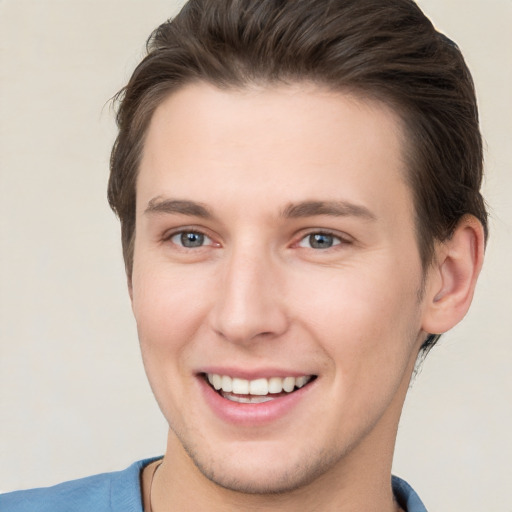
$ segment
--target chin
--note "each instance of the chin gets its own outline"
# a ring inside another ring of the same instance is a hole
[[[321,452],[317,453],[306,452],[301,455],[297,454],[288,454],[276,456],[276,450],[269,450],[267,458],[264,449],[259,450],[255,447],[251,450],[238,450],[229,456],[218,455],[214,460],[205,461],[200,455],[191,450],[187,451],[197,469],[209,480],[220,487],[234,492],[258,495],[279,494],[288,493],[308,485],[320,477],[335,465],[335,457],[331,454]]]
[[[307,464],[269,471],[268,468],[257,468],[252,471],[229,470],[219,467],[215,470],[210,467],[205,467],[197,466],[201,473],[213,483],[225,489],[239,493],[261,495],[288,493],[305,486],[309,484],[325,472],[318,468],[312,467]]]

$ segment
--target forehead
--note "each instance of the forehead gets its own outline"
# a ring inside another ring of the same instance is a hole
[[[195,195],[216,202],[238,199],[241,204],[259,197],[266,197],[268,207],[273,201],[298,201],[306,199],[336,200],[349,199],[371,204],[377,209],[397,200],[412,201],[404,177],[401,123],[399,117],[390,108],[376,101],[363,99],[351,94],[335,92],[310,84],[252,87],[222,90],[203,82],[186,86],[167,97],[155,111],[147,133],[138,182],[138,209],[157,196]]]

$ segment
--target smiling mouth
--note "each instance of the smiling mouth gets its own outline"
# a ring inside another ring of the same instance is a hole
[[[288,395],[302,388],[314,380],[317,376],[311,375],[296,377],[282,377],[261,378],[253,380],[248,380],[225,375],[213,374],[203,374],[205,379],[216,392],[224,398],[234,402],[255,404],[267,402]]]

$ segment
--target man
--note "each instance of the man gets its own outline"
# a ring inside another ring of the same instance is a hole
[[[411,0],[305,1],[191,0],[174,20],[163,24],[152,34],[146,56],[119,97],[119,135],[112,153],[109,202],[120,218],[128,285],[148,379],[170,428],[164,459],[139,462],[124,472],[67,483],[52,489],[10,494],[0,499],[5,510],[141,510],[156,512],[166,510],[250,510],[423,511],[422,503],[405,481],[391,478],[391,463],[400,414],[417,357],[427,352],[439,335],[458,323],[468,310],[482,262],[486,231],[486,213],[480,193],[482,158],[476,104],[470,75],[455,44],[437,32]]]

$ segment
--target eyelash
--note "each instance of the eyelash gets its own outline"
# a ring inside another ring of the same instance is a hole
[[[311,231],[305,234],[295,243],[292,245],[304,248],[321,251],[325,251],[341,245],[346,245],[351,243],[351,241],[339,235],[326,230],[320,230],[316,231]],[[193,229],[186,230],[182,230],[173,232],[164,237],[164,241],[168,241],[180,248],[186,250],[192,250],[209,246],[219,246],[208,235],[201,231]],[[333,242],[329,247],[311,247],[312,237],[327,237],[332,238]],[[188,235],[197,236],[200,240],[200,245],[188,247],[183,244],[184,239],[183,237]],[[304,246],[303,242],[309,239],[310,245],[309,247]],[[180,241],[172,241],[176,237],[180,237]],[[205,244],[204,242],[206,238],[211,243]]]
[[[328,231],[322,230],[324,231],[312,231],[304,235],[299,241],[296,245],[300,247],[304,247],[303,242],[309,239],[310,245],[312,241],[312,237],[327,237],[332,238],[333,242],[329,247],[319,247],[315,248],[310,246],[305,248],[316,250],[321,250],[325,251],[333,248],[340,245],[349,243],[350,242],[339,235]]]
[[[212,246],[216,244],[213,241],[208,235],[203,232],[199,230],[189,229],[191,230],[184,230],[173,232],[167,235],[164,239],[164,241],[168,241],[181,248],[187,250],[192,250],[196,248],[201,248],[207,246]],[[211,242],[208,244],[201,243],[201,245],[191,246],[193,247],[188,247],[172,240],[176,237],[180,237],[182,243],[183,241],[183,237],[189,235],[193,235],[199,237],[203,239],[204,242],[205,238]]]

